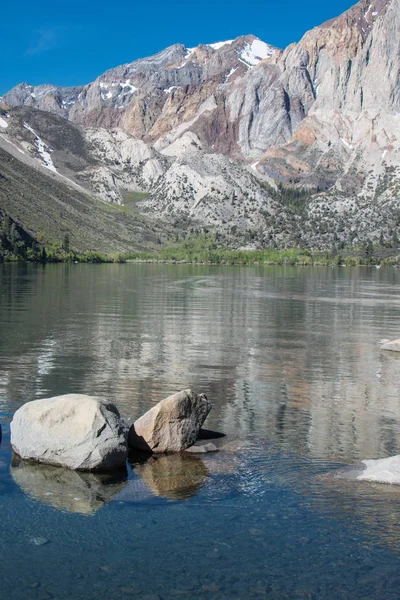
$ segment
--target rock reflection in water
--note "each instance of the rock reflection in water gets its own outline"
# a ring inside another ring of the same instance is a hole
[[[40,502],[47,504],[64,511],[88,515],[92,515],[109,502],[125,487],[127,480],[127,473],[124,469],[108,474],[85,473],[51,466],[27,463],[13,456],[10,471],[13,479],[25,494]]]
[[[153,456],[144,461],[136,458],[132,463],[136,474],[140,476],[149,489],[157,496],[172,500],[182,500],[195,496],[204,484],[208,475],[208,470],[203,460],[195,456],[181,454]]]

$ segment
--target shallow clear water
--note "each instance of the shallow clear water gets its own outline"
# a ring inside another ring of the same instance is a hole
[[[149,265],[0,265],[0,420],[4,434],[0,450],[0,598],[6,600],[163,598],[223,599],[340,598],[398,599],[400,594],[400,488],[356,483],[329,478],[337,468],[364,458],[377,458],[400,453],[400,355],[379,352],[380,339],[400,337],[400,274],[396,269],[255,268]],[[44,467],[23,466],[10,457],[9,423],[15,410],[25,401],[69,392],[88,393],[111,398],[128,418],[134,419],[163,397],[187,386],[206,393],[214,406],[206,425],[228,433],[225,450],[202,458],[173,456],[145,462],[132,458],[126,472],[103,478]]]

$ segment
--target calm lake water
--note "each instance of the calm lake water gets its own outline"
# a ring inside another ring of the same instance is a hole
[[[148,265],[0,265],[0,420],[4,434],[0,450],[0,596],[2,600],[205,599],[398,599],[400,595],[400,488],[340,481],[329,476],[338,468],[365,458],[379,458],[400,453],[400,355],[379,352],[380,339],[400,337],[400,272],[394,269],[260,268]],[[132,457],[126,471],[107,478],[21,464],[10,456],[9,424],[16,409],[27,401],[74,391],[107,397],[132,421],[164,397],[187,386],[206,393],[214,406],[206,426],[228,433],[225,450],[202,458],[175,456],[142,462]]]

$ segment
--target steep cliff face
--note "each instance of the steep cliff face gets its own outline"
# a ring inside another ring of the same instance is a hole
[[[397,194],[400,189],[400,57],[400,0],[362,0],[344,14],[306,33],[300,42],[281,51],[251,36],[190,49],[177,44],[153,56],[109,70],[88,86],[70,88],[21,84],[2,97],[0,105],[10,112],[6,127],[0,123],[0,136],[7,137],[44,165],[108,200],[123,204],[126,192],[146,192],[140,203],[140,211],[175,219],[184,214],[202,224],[226,230],[239,229],[256,231],[260,243],[294,243],[301,238],[303,244],[322,246],[379,237],[381,230],[389,238],[398,226]],[[268,186],[275,182],[310,190],[300,209],[294,210]]]
[[[399,147],[398,123],[399,103],[399,62],[400,6],[398,0],[364,0],[338,18],[307,33],[299,43],[288,48],[276,61],[282,72],[281,79],[290,98],[294,96],[291,88],[294,75],[301,70],[310,84],[314,98],[310,102],[308,94],[303,94],[304,117],[293,129],[293,134],[288,143],[268,148],[257,165],[258,171],[288,183],[322,188],[328,196],[361,197],[371,201],[382,191],[378,181],[385,177],[394,188],[398,185]],[[294,89],[300,90],[296,83]]]
[[[220,88],[228,85],[252,69],[261,61],[273,55],[278,50],[252,36],[246,36],[233,40],[189,49],[179,43],[152,57],[140,60],[109,70],[92,83],[84,87],[62,88],[46,85],[34,87],[26,84],[19,85],[3,97],[2,105],[6,107],[25,105],[51,112],[87,127],[121,128],[137,138],[154,141],[183,124],[188,129],[206,112],[213,112],[217,106],[215,96]],[[204,135],[206,140],[213,143],[212,124]],[[203,130],[202,126],[197,122],[197,130]],[[208,123],[206,116],[201,122]]]

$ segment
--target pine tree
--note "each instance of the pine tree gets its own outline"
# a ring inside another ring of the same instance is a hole
[[[370,261],[373,255],[374,250],[373,246],[372,241],[368,239],[363,249],[363,256],[366,260],[368,262]]]
[[[68,232],[66,233],[65,233],[62,246],[62,248],[67,254],[70,250],[70,237]]]
[[[12,223],[9,236],[9,241],[11,246],[11,250],[13,255],[16,256],[18,255],[18,242],[20,238],[15,223]]]

